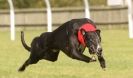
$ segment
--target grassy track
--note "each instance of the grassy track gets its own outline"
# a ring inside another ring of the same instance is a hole
[[[19,73],[17,70],[29,56],[29,54],[22,46],[20,40],[20,31],[15,32],[17,33],[16,36],[17,36],[16,41],[10,41],[10,35],[8,31],[0,31],[0,78],[133,78],[133,40],[129,39],[128,36],[128,31],[126,30],[116,30],[112,29],[114,30],[102,30],[102,43],[104,51],[104,55],[106,59],[107,64],[107,68],[106,71],[103,71],[100,67],[98,62],[93,63],[89,63],[89,64],[68,58],[67,56],[62,53],[60,53],[58,61],[53,63],[48,61],[42,60],[37,64],[29,66],[24,73]],[[27,43],[30,44],[32,38],[38,35],[42,32],[44,31],[40,30],[35,30],[33,31],[25,31],[26,34],[25,37]],[[88,54],[89,56],[87,48],[85,53],[86,55]]]

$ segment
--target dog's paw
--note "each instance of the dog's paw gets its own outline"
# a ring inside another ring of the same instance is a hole
[[[92,62],[96,62],[96,60],[95,56],[92,56],[91,60],[89,61]]]
[[[22,72],[26,69],[24,68],[20,67],[22,68],[18,69],[19,72]]]

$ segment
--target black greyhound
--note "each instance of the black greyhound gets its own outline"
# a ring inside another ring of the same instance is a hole
[[[21,32],[21,41],[25,49],[29,51],[30,52],[30,56],[20,68],[19,71],[24,71],[25,69],[28,65],[37,63],[39,60],[43,59],[48,60],[53,62],[57,60],[58,59],[58,55],[60,50],[66,54],[68,56],[74,59],[75,59],[89,63],[90,62],[96,61],[96,59],[92,58],[89,57],[83,54],[84,51],[87,46],[89,50],[90,55],[91,54],[96,54],[98,57],[98,59],[102,68],[104,68],[106,67],[104,57],[103,59],[101,43],[100,30],[95,28],[97,27],[96,26],[90,19],[84,18],[80,19],[73,19],[65,23],[58,28],[52,32],[47,32],[43,33],[39,36],[34,38],[31,44],[31,47],[30,47],[25,43],[24,38],[24,34],[25,33]]]

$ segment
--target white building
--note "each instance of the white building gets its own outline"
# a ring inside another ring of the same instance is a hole
[[[107,0],[107,4],[110,6],[115,6],[122,5],[126,5],[127,4],[127,0]],[[133,3],[133,0],[132,1]]]

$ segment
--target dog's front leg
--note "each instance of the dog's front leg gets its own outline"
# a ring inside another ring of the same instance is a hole
[[[86,62],[89,63],[87,62],[92,62],[92,59],[89,57],[80,52],[79,53],[78,46],[79,45],[78,42],[77,37],[73,35],[73,36],[70,37],[70,43],[71,41],[70,46],[70,53],[71,51],[70,56],[74,59],[75,59]]]
[[[103,56],[101,55],[102,56],[98,56],[98,59],[100,63],[100,66],[103,67],[101,68],[105,70],[106,66],[105,60]]]
[[[71,53],[71,57],[78,60],[83,61],[89,63],[87,62],[92,62],[92,59],[89,57],[88,57],[81,53],[75,50],[74,49]]]
[[[106,67],[106,63],[102,53],[102,50],[96,53],[98,57],[99,62],[101,67],[105,70]]]

